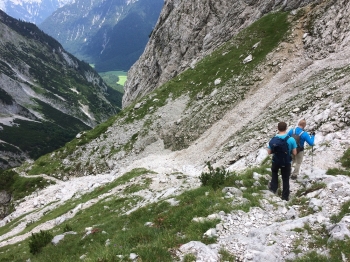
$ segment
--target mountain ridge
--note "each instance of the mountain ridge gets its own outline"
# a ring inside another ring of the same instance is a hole
[[[117,70],[122,70],[127,71],[142,53],[145,46],[148,40],[148,36],[157,20],[163,4],[163,0],[146,0],[128,1],[124,0],[116,1],[94,1],[80,0],[65,6],[59,9],[39,25],[40,28],[58,40],[68,51],[81,59],[94,65],[97,71],[101,72]]]
[[[9,0],[0,0],[0,9],[16,19],[19,19],[36,24],[42,23],[41,22],[54,11],[58,8],[66,4],[73,2],[73,0],[45,0],[37,1],[23,0],[19,1]]]
[[[104,83],[98,74],[87,64],[78,60],[64,50],[58,42],[41,31],[34,24],[20,21],[13,18],[0,11],[1,33],[3,37],[0,44],[2,52],[0,56],[1,60],[0,65],[1,74],[0,99],[3,106],[1,110],[1,124],[0,139],[6,142],[2,147],[11,148],[12,153],[5,151],[1,151],[1,167],[12,167],[26,159],[28,155],[35,159],[43,153],[47,153],[57,147],[57,145],[61,146],[81,131],[88,129],[105,120],[117,112],[118,106],[111,103],[116,96],[114,91]],[[52,147],[42,139],[43,135],[52,142]],[[26,132],[29,140],[19,139]],[[12,156],[14,152],[18,154],[18,158]]]

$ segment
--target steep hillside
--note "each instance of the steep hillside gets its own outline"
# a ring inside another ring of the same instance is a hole
[[[87,64],[80,61],[65,51],[59,43],[41,31],[33,24],[19,21],[8,16],[0,10],[0,32],[1,36],[0,47],[0,130],[1,149],[0,154],[0,168],[12,167],[18,165],[29,157],[35,159],[62,146],[81,131],[89,129],[99,123],[104,121],[116,113],[121,103],[121,94],[108,87],[94,70]]]
[[[70,261],[81,259],[89,261],[139,260],[147,261],[350,261],[349,243],[350,227],[348,212],[350,201],[349,157],[350,153],[350,68],[349,63],[350,53],[348,25],[350,21],[350,3],[345,0],[331,1],[325,0],[310,3],[284,13],[285,7],[265,14],[242,29],[226,41],[217,38],[222,44],[177,76],[127,106],[117,115],[92,130],[83,133],[59,149],[15,170],[23,177],[40,176],[51,177],[56,183],[15,203],[16,210],[1,222],[0,255],[3,259],[41,261],[60,258]],[[270,175],[270,160],[266,148],[267,141],[274,135],[278,121],[286,121],[291,128],[301,117],[307,120],[307,129],[316,131],[316,146],[306,148],[300,176],[291,182],[291,201],[282,201],[280,197],[266,190]],[[30,254],[31,233],[38,233],[45,229],[56,238],[36,254]],[[210,174],[215,178],[212,184],[203,183]],[[198,3],[196,10],[203,10],[200,4],[207,5],[206,1]],[[263,5],[269,6],[270,1],[258,1]],[[223,21],[227,16],[218,14]],[[173,34],[180,34],[175,28]]]
[[[317,0],[287,1],[249,1],[245,0],[233,1],[221,0],[219,1],[203,0],[189,1],[178,0],[176,1],[166,1],[159,18],[144,52],[140,58],[128,72],[128,79],[124,86],[125,94],[123,98],[123,105],[126,106],[136,99],[146,94],[165,83],[185,70],[192,67],[202,58],[227,41],[232,37],[265,14],[274,10],[292,10],[313,2],[317,3]]]
[[[64,47],[68,51],[81,59],[95,65],[95,69],[100,72],[116,70],[122,70],[127,71],[143,52],[153,28],[159,16],[164,0],[135,0],[131,1],[123,0],[94,1],[86,0],[80,0],[61,8],[39,25],[41,29],[49,34],[59,41]]]
[[[35,0],[37,1],[29,0],[23,0],[19,1],[15,0],[0,0],[0,9],[5,12],[12,17],[19,19],[23,21],[30,22],[38,24],[45,20],[49,16],[56,10],[66,4],[73,2],[73,0]]]

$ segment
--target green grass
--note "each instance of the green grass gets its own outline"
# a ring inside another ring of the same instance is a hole
[[[102,91],[106,86],[96,72],[91,69],[88,64],[67,54],[76,65],[72,67],[68,65],[63,55],[58,52],[53,52],[60,46],[58,42],[31,25],[22,21],[17,21],[11,23],[24,36],[19,38],[16,45],[10,44],[1,50],[2,56],[8,63],[13,65],[21,63],[28,65],[28,72],[34,81],[26,83],[32,90],[51,103],[45,103],[34,98],[32,102],[26,103],[23,114],[37,121],[27,121],[16,119],[13,126],[1,126],[1,140],[18,147],[24,152],[28,154],[30,158],[35,159],[62,146],[73,138],[81,130],[91,129],[84,122],[90,120],[82,111],[79,104],[83,103],[89,107],[89,111],[93,113],[96,122],[102,122],[108,117],[117,113],[121,104],[121,94],[119,100],[116,92],[108,92],[108,96]],[[16,80],[17,74],[5,63],[0,63],[0,71]],[[13,103],[6,92],[1,92],[0,97],[6,104]],[[56,109],[57,106],[66,108],[74,116],[70,116]],[[39,119],[29,112],[35,110],[46,120]],[[98,81],[89,81],[90,76]],[[119,105],[115,101],[120,101]],[[54,108],[51,104],[55,104]]]
[[[54,182],[45,179],[41,177],[29,178],[23,177],[19,175],[19,174],[12,170],[8,170],[4,171],[0,171],[0,190],[4,190],[11,194],[13,200],[18,200],[30,194],[39,189],[44,188]]]
[[[124,184],[133,178],[146,174],[153,173],[153,172],[142,168],[138,168],[126,173],[112,182],[99,187],[91,192],[70,200],[64,204],[47,213],[42,217],[40,219],[29,224],[26,228],[21,234],[28,232],[40,224],[60,216],[75,208],[75,207],[81,203],[85,203],[90,200],[96,198],[101,195],[106,193],[117,186]],[[4,234],[8,232],[12,229],[14,225],[18,223],[18,219],[12,221],[2,228],[0,228],[0,233]]]
[[[192,223],[191,221],[194,216],[204,216],[209,215],[215,205],[223,201],[215,201],[211,198],[206,197],[207,188],[203,188],[183,194],[179,199],[185,204],[180,207],[171,207],[168,203],[164,202],[151,205],[137,210],[129,215],[119,215],[125,205],[132,202],[132,200],[115,198],[100,205],[95,205],[87,210],[79,212],[74,218],[69,221],[71,228],[79,234],[77,235],[68,236],[56,247],[50,246],[44,247],[41,253],[35,256],[29,256],[29,254],[23,254],[23,250],[26,251],[27,241],[22,244],[23,248],[19,253],[16,245],[14,247],[15,253],[8,252],[5,258],[14,261],[24,259],[30,257],[32,261],[79,261],[79,257],[83,254],[88,253],[88,261],[114,261],[112,258],[119,254],[127,256],[132,252],[137,253],[142,259],[142,261],[172,261],[171,252],[167,252],[169,247],[175,247],[192,239],[211,243],[214,241],[209,239],[206,240],[201,237],[206,230],[215,226],[216,221],[212,221],[203,223]],[[83,238],[86,226],[93,226],[95,233]],[[150,228],[143,225],[147,222],[153,222],[155,226]],[[187,237],[183,238],[176,237],[177,232],[181,232]],[[104,246],[107,239],[110,239],[111,245],[108,247]],[[105,210],[102,206],[108,206],[113,207],[113,210]],[[104,235],[102,231],[108,232]],[[59,232],[64,231],[60,229]]]
[[[216,191],[210,186],[203,186],[183,193],[175,198],[180,202],[178,206],[171,206],[166,200],[144,206],[130,213],[128,211],[133,209],[144,200],[137,196],[131,196],[135,192],[147,188],[150,182],[149,178],[144,178],[143,183],[137,182],[123,190],[124,196],[115,194],[104,197],[100,195],[108,192],[115,187],[125,183],[134,178],[142,176],[150,172],[144,169],[136,169],[123,175],[113,182],[98,188],[92,192],[85,195],[79,196],[58,209],[48,213],[40,221],[28,225],[26,232],[41,223],[54,218],[91,199],[99,197],[99,202],[86,209],[80,211],[71,219],[51,230],[50,234],[55,235],[67,231],[67,224],[69,229],[75,231],[78,235],[68,235],[56,246],[49,245],[42,248],[41,252],[35,255],[29,254],[28,239],[16,245],[0,248],[0,261],[24,261],[29,258],[33,261],[78,261],[81,255],[86,254],[86,261],[117,261],[117,255],[124,255],[127,262],[130,253],[137,253],[140,261],[174,261],[173,250],[190,241],[200,241],[206,244],[214,243],[216,239],[203,238],[203,234],[210,228],[215,227],[218,221],[206,221],[202,223],[191,222],[194,217],[205,217],[211,214],[221,211],[228,213],[234,210],[242,210],[248,212],[252,206],[260,206],[261,190],[265,190],[267,182],[264,178],[260,178],[260,186],[254,186],[253,173],[269,174],[267,162],[260,167],[248,169],[241,173],[235,174],[229,173],[223,184]],[[310,249],[329,248],[331,256],[329,259],[314,252],[308,253],[295,261],[339,261],[342,252],[348,257],[350,252],[347,251],[348,239],[345,243],[337,241],[328,244],[329,237],[325,227],[314,228],[307,224],[302,228],[294,231],[301,232],[305,231],[314,237],[307,244]],[[246,189],[242,196],[248,199],[249,203],[234,206],[231,199],[226,199],[221,191],[223,187],[237,186],[235,181],[241,181]],[[220,253],[225,261],[235,261],[233,254],[221,249]],[[323,184],[316,183],[310,187],[311,192],[325,186]],[[350,204],[343,206],[343,211],[337,220],[344,215]],[[86,235],[86,227],[93,227],[92,234]],[[145,226],[145,222],[152,222],[154,226]],[[186,259],[191,262],[193,257],[189,254]],[[106,246],[107,239],[110,244]],[[299,198],[303,198],[301,192]]]
[[[78,235],[68,235],[56,246],[48,245],[42,248],[41,252],[35,255],[29,254],[28,240],[24,241],[19,245],[8,246],[0,249],[1,254],[0,261],[23,261],[29,258],[33,261],[79,261],[80,255],[87,254],[86,261],[118,261],[115,256],[120,255],[127,257],[131,253],[137,253],[142,261],[172,261],[174,258],[171,251],[179,246],[192,240],[200,241],[207,244],[215,242],[215,238],[203,238],[203,234],[210,228],[214,228],[218,221],[206,221],[202,223],[191,222],[194,217],[204,217],[220,211],[229,212],[233,210],[250,210],[247,205],[231,206],[232,199],[226,199],[220,190],[214,190],[210,187],[205,186],[182,193],[177,198],[180,204],[172,207],[167,201],[162,201],[142,207],[129,214],[125,213],[141,201],[140,197],[112,195],[107,198],[100,197],[100,202],[86,209],[80,211],[71,219],[49,231],[53,236],[66,231],[67,225]],[[47,214],[39,221],[28,225],[26,232],[41,223],[54,218],[74,208],[78,203],[82,203],[110,191],[114,187],[149,172],[144,169],[136,169],[124,175],[108,185],[102,186],[92,192],[73,200]],[[224,186],[233,186],[236,179],[242,180],[247,187],[253,183],[252,173],[259,169],[252,169],[242,174],[229,176]],[[251,202],[250,207],[258,203],[259,196],[255,196],[256,200],[253,200],[252,192],[258,192],[261,188],[251,187],[245,195]],[[222,249],[220,253],[229,261],[234,261],[233,255]],[[139,188],[129,187],[123,192],[128,194],[138,191]],[[93,233],[84,237],[86,227],[93,227]],[[153,227],[145,226],[145,222],[153,222]],[[108,238],[111,245],[105,245]],[[135,187],[140,186],[134,183]],[[145,183],[149,183],[146,178]]]
[[[344,216],[349,215],[350,211],[350,201],[348,201],[344,203],[341,208],[340,212],[337,214],[332,215],[330,219],[332,223],[336,223],[335,224],[340,222],[340,221]]]
[[[275,13],[267,15],[243,31],[222,47],[198,63],[195,69],[189,69],[154,91],[151,98],[147,96],[143,99],[144,103],[142,107],[137,110],[133,110],[133,104],[124,109],[117,115],[112,117],[107,121],[88,131],[79,139],[74,139],[68,143],[62,148],[55,151],[55,156],[45,155],[35,162],[29,173],[34,174],[44,173],[50,175],[66,172],[66,167],[62,164],[62,160],[77,150],[77,148],[83,146],[92,140],[104,134],[109,126],[111,126],[117,119],[121,120],[119,124],[126,124],[144,118],[148,113],[151,106],[155,109],[164,105],[171,94],[173,99],[188,93],[192,102],[198,93],[210,94],[214,89],[227,85],[229,89],[227,92],[238,95],[249,91],[250,85],[244,81],[234,85],[231,80],[233,75],[241,75],[243,79],[247,78],[258,65],[265,61],[266,55],[272,51],[283,39],[289,28],[289,24],[287,21],[288,13]],[[175,142],[173,149],[185,148],[190,143],[186,139],[188,129],[186,126],[176,141],[172,141],[173,135],[163,138],[167,148]],[[132,148],[139,135],[146,134],[150,125],[151,120],[145,122],[144,130],[140,130],[139,134],[135,133],[131,140],[123,146],[112,151],[115,153],[121,150],[129,152]],[[67,175],[78,175],[90,170],[91,166],[76,165],[69,169]],[[250,52],[254,57],[253,61],[247,64],[243,64],[242,61]],[[195,122],[197,136],[206,129],[196,125],[202,121],[192,120]],[[222,81],[220,85],[214,86],[213,81],[220,77]],[[256,49],[252,49],[252,46],[260,41],[260,45]],[[232,106],[235,102],[233,99],[227,106]],[[117,74],[121,72],[113,72]],[[53,163],[49,165],[46,163]]]
[[[223,114],[244,98],[245,94],[254,88],[256,80],[251,77],[261,64],[266,62],[266,56],[284,40],[288,33],[290,26],[288,19],[288,13],[274,13],[267,15],[241,32],[215,51],[197,63],[194,69],[189,69],[180,74],[152,92],[152,94],[136,101],[122,111],[124,121],[120,124],[127,124],[137,120],[145,119],[145,117],[150,115],[150,109],[152,106],[154,112],[157,108],[164,106],[170,98],[173,100],[185,95],[189,97],[189,101],[187,107],[189,111],[194,110],[194,106],[197,113],[187,117],[185,116],[178,129],[173,129],[163,135],[164,147],[173,150],[178,150],[186,148]],[[197,96],[199,93],[205,99],[212,93],[215,88],[219,90],[217,97],[214,99],[208,99],[208,103],[198,103]],[[243,59],[250,54],[253,54],[253,61],[243,65]],[[145,122],[140,134],[147,133],[150,122]],[[136,110],[133,109],[135,104],[142,102],[142,106]],[[220,77],[221,81],[220,85],[214,85],[214,81]],[[258,41],[260,43],[256,49],[252,48]],[[239,75],[239,81],[235,80]]]
[[[123,87],[127,79],[127,72],[121,71],[109,71],[107,72],[100,72],[99,74],[102,78],[109,86],[118,91],[122,93],[124,93],[124,91]]]
[[[199,62],[194,69],[189,69],[179,75],[154,91],[155,96],[148,99],[142,99],[146,103],[132,115],[133,119],[129,114],[129,121],[142,118],[147,114],[149,106],[159,107],[164,105],[171,94],[174,99],[188,92],[192,102],[200,91],[205,95],[210,94],[215,88],[219,88],[227,84],[231,85],[230,92],[241,93],[243,94],[249,90],[249,83],[239,83],[247,86],[242,90],[234,85],[230,81],[234,75],[249,79],[250,74],[259,64],[265,60],[267,54],[271,52],[282,40],[286,35],[290,25],[287,20],[288,14],[280,12],[266,15],[241,32],[229,42]],[[250,54],[253,54],[253,61],[246,64],[242,63],[243,59]],[[215,87],[214,81],[219,78],[223,81]],[[256,49],[252,49],[252,46],[260,41],[260,45]],[[158,99],[157,103],[153,102],[154,98]]]
[[[350,148],[348,148],[344,153],[342,157],[339,160],[341,164],[342,168],[329,168],[326,173],[326,174],[331,175],[343,175],[350,176]]]
[[[349,169],[350,169],[350,148],[346,150],[343,155],[340,159],[340,161],[343,167]]]
[[[84,132],[80,138],[75,138],[69,142],[65,144],[65,146],[55,151],[54,152],[54,156],[52,156],[52,153],[44,155],[35,161],[28,173],[30,175],[45,174],[50,175],[57,174],[64,171],[66,167],[62,164],[62,160],[73,153],[79,146],[83,146],[106,132],[109,127],[121,116],[115,115],[104,122],[100,124],[93,129]],[[73,173],[82,171],[79,168],[85,168],[80,165],[76,165],[69,171]]]
[[[234,256],[226,250],[223,247],[219,252],[219,253],[221,256],[221,261],[235,262],[236,261],[235,256]]]
[[[313,183],[310,187],[306,188],[302,188],[297,191],[295,195],[297,197],[305,196],[306,195],[312,192],[316,191],[320,189],[326,188],[328,186],[325,183],[321,182],[315,182],[317,183]]]
[[[63,128],[51,122],[47,121],[39,122],[28,121],[17,119],[13,122],[18,125],[8,126],[0,125],[3,129],[1,132],[1,139],[11,144],[19,147],[22,151],[27,152],[31,158],[36,159],[42,155],[53,151],[62,146],[69,141],[74,138],[77,132],[83,130],[83,128],[77,129]],[[22,139],[25,135],[26,139]]]
[[[350,240],[348,239],[347,239],[343,241],[335,240],[337,241],[332,241],[328,244],[322,247],[327,247],[329,250],[329,256],[322,255],[318,253],[318,252],[314,250],[303,256],[294,260],[286,260],[289,262],[334,262],[345,261],[349,261],[350,257],[350,248],[349,250]]]
[[[318,254],[316,251],[313,251],[309,253],[300,258],[298,258],[294,260],[287,260],[287,262],[320,262],[329,262],[328,258],[326,256]]]
[[[326,172],[327,175],[343,175],[350,176],[350,171],[339,168],[329,168]]]
[[[118,80],[117,84],[124,86],[125,83],[127,79],[127,75],[120,75],[119,78],[119,82]]]
[[[145,189],[149,188],[149,186],[151,183],[152,182],[150,178],[146,178],[142,183],[134,184],[131,185],[126,188],[125,187],[124,194],[129,194],[137,192],[142,190]]]
[[[300,206],[299,210],[300,212],[299,216],[302,217],[312,214],[316,211],[309,207],[309,199],[305,196],[310,193],[327,187],[325,183],[315,182],[317,183],[310,184],[312,185],[306,188],[305,187],[301,188],[297,191],[293,197],[290,202],[290,205],[296,205]]]

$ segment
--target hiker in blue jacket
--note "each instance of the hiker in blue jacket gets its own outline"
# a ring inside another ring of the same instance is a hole
[[[314,146],[315,133],[313,132],[309,135],[304,129],[306,126],[306,121],[307,120],[303,119],[299,121],[298,126],[289,130],[288,135],[292,136],[296,139],[298,147],[297,150],[297,155],[293,155],[292,157],[294,169],[291,176],[291,179],[295,180],[299,174],[300,170],[300,167],[303,160],[304,152],[304,145],[306,141],[310,146]],[[298,146],[298,139],[300,139],[299,144]],[[295,135],[299,136],[299,138],[295,136]]]
[[[268,188],[271,192],[276,193],[278,188],[278,173],[279,169],[281,170],[282,182],[282,199],[288,201],[290,192],[289,188],[289,180],[291,172],[291,165],[292,159],[291,154],[296,155],[297,151],[296,152],[297,145],[295,139],[287,134],[287,124],[284,122],[278,122],[278,134],[270,140],[268,148],[268,154],[273,154],[271,170],[272,174],[272,178],[268,185]]]

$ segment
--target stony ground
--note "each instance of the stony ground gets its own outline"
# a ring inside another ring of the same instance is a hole
[[[197,254],[197,261],[218,261],[218,251],[223,247],[237,256],[239,261],[271,261],[271,254],[274,254],[273,261],[283,261],[287,258],[293,258],[297,255],[292,252],[297,242],[302,252],[308,252],[306,243],[313,237],[306,232],[293,231],[293,229],[302,228],[307,224],[316,229],[325,224],[333,238],[340,239],[350,231],[339,232],[338,228],[349,226],[349,222],[345,220],[338,225],[332,225],[329,220],[330,216],[338,212],[342,203],[350,199],[350,178],[342,176],[329,176],[325,174],[325,151],[327,151],[327,155],[340,155],[342,143],[350,141],[350,130],[348,129],[342,133],[332,134],[333,139],[325,149],[321,146],[317,146],[312,156],[312,150],[307,150],[298,180],[291,180],[291,200],[287,202],[268,191],[264,191],[264,197],[261,201],[261,208],[253,208],[247,213],[240,211],[227,214],[221,212],[216,215],[222,219],[214,230],[214,235],[218,237],[217,244],[206,246],[199,242],[191,242],[181,247],[179,253],[180,257],[189,252]],[[11,232],[0,237],[0,246],[16,243],[30,236],[31,233],[49,229],[72,217],[80,210],[88,207],[95,203],[102,197],[114,194],[121,191],[120,187],[126,187],[127,184],[116,188],[104,195],[78,206],[73,210],[57,218],[40,225],[28,233],[21,235],[20,232],[25,228],[27,223],[38,220],[45,211],[56,207],[69,199],[74,198],[116,178],[126,171],[135,167],[143,167],[158,172],[158,175],[152,174],[147,175],[153,180],[149,190],[142,191],[141,195],[145,200],[140,206],[162,199],[171,197],[191,188],[199,186],[198,176],[204,170],[200,166],[184,164],[171,156],[177,153],[171,153],[166,155],[151,155],[134,163],[127,168],[114,173],[76,178],[65,181],[56,180],[56,184],[28,197],[16,207],[16,211],[2,221],[3,224],[25,213],[30,213]],[[327,184],[325,188],[304,195],[308,200],[308,206],[313,210],[312,214],[302,216],[300,206],[291,204],[298,189],[308,187],[314,182]],[[227,197],[239,202],[240,198],[228,193]],[[185,174],[183,179],[176,178],[176,171]],[[316,141],[323,141],[327,138],[319,134]],[[253,175],[258,179],[260,174]],[[131,183],[138,183],[134,179]],[[44,205],[45,209],[38,209]],[[325,249],[318,252],[326,252]]]

